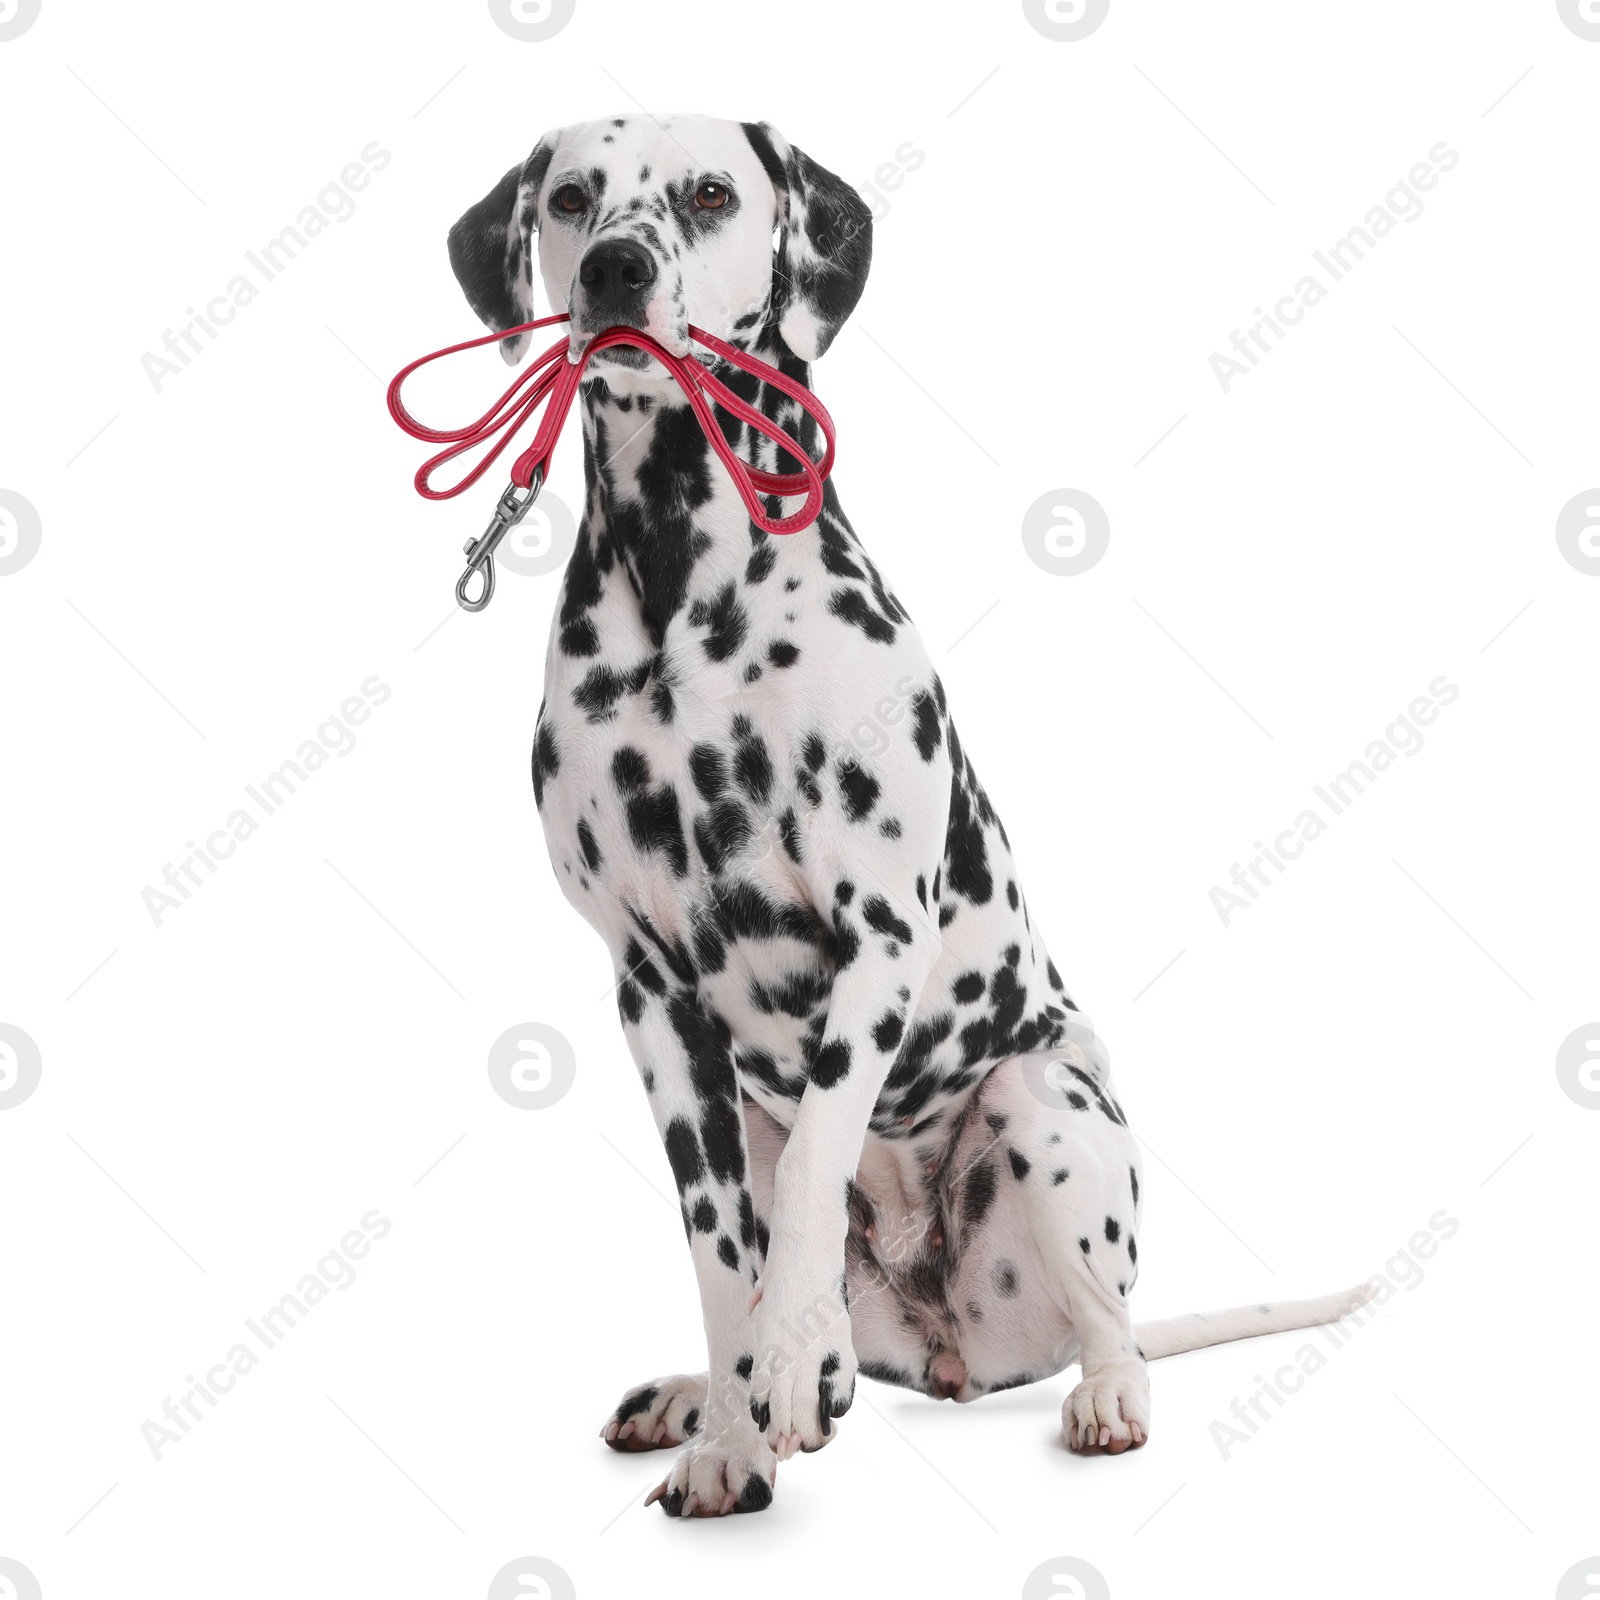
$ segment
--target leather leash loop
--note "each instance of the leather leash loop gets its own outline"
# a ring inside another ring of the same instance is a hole
[[[392,418],[410,437],[447,446],[424,462],[413,479],[418,493],[435,501],[455,497],[477,482],[543,404],[545,409],[531,442],[512,464],[509,483],[484,534],[464,547],[469,560],[455,591],[459,604],[469,611],[483,610],[494,592],[493,552],[508,531],[524,517],[547,477],[556,443],[591,357],[615,345],[630,345],[652,355],[677,382],[711,446],[725,466],[753,524],[771,535],[786,535],[812,525],[822,508],[825,481],[833,466],[835,438],[831,416],[809,390],[768,363],[694,326],[688,329],[692,339],[714,355],[786,395],[815,421],[826,445],[817,461],[784,429],[736,394],[694,353],[679,357],[640,329],[616,325],[594,336],[574,359],[567,340],[560,340],[538,356],[479,418],[457,429],[434,429],[408,412],[400,395],[406,379],[419,368],[443,357],[570,320],[560,313],[456,344],[412,360],[389,384],[387,399]],[[799,472],[780,473],[752,467],[740,459],[726,440],[714,406],[736,418],[800,464]],[[454,458],[485,444],[490,448],[453,486],[434,487],[433,472]],[[769,515],[765,499],[803,496],[801,508],[787,516]],[[477,599],[466,597],[474,573],[483,575]]]

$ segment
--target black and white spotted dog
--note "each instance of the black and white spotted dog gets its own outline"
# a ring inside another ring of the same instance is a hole
[[[924,644],[848,522],[831,483],[817,524],[788,538],[756,530],[677,388],[643,352],[621,347],[596,357],[582,390],[587,485],[584,512],[549,644],[531,776],[559,883],[611,950],[623,1029],[668,1152],[697,1275],[709,1348],[709,1375],[665,1378],[628,1392],[602,1433],[619,1450],[686,1445],[656,1495],[671,1515],[715,1515],[768,1505],[779,1459],[825,1444],[859,1374],[965,1402],[1082,1364],[1062,1417],[1069,1448],[1114,1453],[1144,1443],[1150,1426],[1146,1357],[1337,1317],[1349,1296],[1133,1328],[1127,1302],[1138,1272],[1140,1154],[1111,1088],[1106,1056],[1071,999],[1032,922],[1005,832],[965,752]],[[628,115],[549,132],[450,232],[451,263],[474,311],[496,331],[532,318],[535,259],[552,305],[570,311],[573,349],[603,327],[628,323],[684,354],[693,322],[804,382],[863,292],[871,254],[871,215],[856,192],[764,124]],[[819,443],[796,405],[757,381],[723,368],[724,381],[803,443]],[[725,436],[752,465],[789,472],[797,465],[724,415]],[[503,341],[508,362],[521,357],[527,334]]]

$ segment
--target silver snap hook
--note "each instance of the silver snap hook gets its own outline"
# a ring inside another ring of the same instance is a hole
[[[493,518],[482,536],[465,544],[464,551],[468,558],[467,565],[455,588],[456,599],[462,609],[474,613],[485,609],[495,589],[494,552],[507,533],[519,524],[539,494],[543,480],[543,466],[535,469],[526,492],[515,483],[509,484],[499,500]],[[474,574],[481,574],[483,584],[476,599],[469,598],[468,589]]]

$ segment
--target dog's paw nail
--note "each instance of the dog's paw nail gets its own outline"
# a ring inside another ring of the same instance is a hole
[[[668,1431],[667,1425],[663,1420],[656,1428],[652,1436],[652,1443],[659,1445],[666,1436]]]
[[[689,1517],[696,1515],[701,1504],[698,1494],[691,1492],[687,1499],[683,1501],[680,1512],[680,1516]]]
[[[667,1479],[664,1480],[650,1492],[643,1504],[647,1507],[664,1498],[667,1492]]]

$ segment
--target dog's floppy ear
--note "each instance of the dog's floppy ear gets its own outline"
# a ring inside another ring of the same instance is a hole
[[[823,355],[864,290],[872,253],[872,216],[859,192],[791,145],[769,124],[744,123],[743,128],[773,185],[777,199],[780,240],[774,262],[773,306],[780,335],[795,355],[808,362]]]
[[[534,262],[533,231],[537,224],[539,197],[553,149],[546,135],[522,165],[511,168],[483,199],[467,210],[448,233],[450,264],[471,308],[488,327],[498,331],[533,319],[532,281]],[[522,334],[501,341],[501,353],[509,365],[519,360],[531,336]]]

